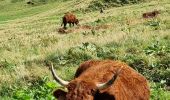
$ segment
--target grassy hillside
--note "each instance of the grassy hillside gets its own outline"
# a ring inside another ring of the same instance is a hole
[[[33,99],[54,99],[51,94],[54,89],[60,86],[53,81],[50,71],[46,65],[49,62],[54,63],[56,69],[60,76],[65,79],[70,80],[72,79],[77,68],[80,63],[89,59],[109,59],[120,60],[125,62],[149,79],[151,90],[151,100],[168,100],[170,97],[170,93],[168,89],[170,86],[170,12],[170,0],[152,0],[148,2],[134,4],[130,3],[122,6],[111,6],[105,7],[104,12],[101,14],[98,9],[93,8],[97,6],[93,4],[94,0],[48,0],[45,3],[35,0],[36,5],[27,5],[25,1],[23,0],[16,2],[12,0],[0,0],[0,78],[0,98],[5,100],[14,99],[28,100]],[[69,28],[66,35],[57,31],[61,28],[61,19],[65,12],[72,12],[77,15],[81,26],[77,26]],[[142,13],[155,10],[156,9],[161,11],[157,18],[149,19],[142,19]]]

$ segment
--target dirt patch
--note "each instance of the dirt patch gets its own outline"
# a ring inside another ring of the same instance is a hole
[[[85,26],[81,26],[81,29],[92,29],[94,27],[87,25],[83,25]]]
[[[100,25],[98,26],[97,26],[93,29],[97,30],[102,29],[107,29],[111,27],[111,25]]]
[[[73,32],[73,30],[69,29],[59,28],[58,31],[60,34],[67,34]]]
[[[87,25],[82,25],[84,26],[79,26],[75,28],[77,29],[92,29],[94,27]]]
[[[106,29],[111,28],[111,25],[101,25],[95,26],[85,25],[81,25],[83,26],[79,26],[73,29],[74,28],[69,29],[59,28],[58,31],[60,34],[66,34],[74,32],[77,32],[81,30],[95,30]]]
[[[95,30],[103,29],[107,29],[111,27],[111,25],[102,25],[94,26],[84,25],[76,28],[79,29],[97,29]]]

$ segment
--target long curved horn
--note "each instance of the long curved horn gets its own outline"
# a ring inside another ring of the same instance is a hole
[[[60,78],[55,72],[53,67],[53,63],[51,66],[51,71],[53,76],[56,81],[57,82],[61,85],[64,86],[66,86],[70,83],[67,81],[65,81]]]
[[[97,84],[96,87],[97,85],[97,89],[101,90],[99,89],[105,89],[113,84],[114,82],[117,78],[117,77],[120,73],[123,67],[122,65],[121,68],[118,69],[115,74],[112,78],[113,79],[111,79],[105,83]]]

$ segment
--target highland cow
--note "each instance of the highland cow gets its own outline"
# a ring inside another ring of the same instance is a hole
[[[153,18],[157,16],[159,13],[160,15],[160,12],[156,10],[153,10],[155,11],[144,13],[143,14],[143,18]]]
[[[79,21],[74,14],[70,13],[66,13],[63,18],[62,21],[61,27],[64,23],[64,27],[66,30],[66,26],[68,22],[70,27],[71,27],[71,23],[74,27],[74,24],[78,25],[79,23]]]
[[[33,5],[35,4],[31,1],[27,1],[27,4]]]
[[[150,94],[150,90],[146,78],[130,67],[126,64],[122,62],[118,61],[106,60],[90,60],[81,64],[79,68],[77,70],[74,79],[69,82],[61,79],[55,72],[53,66],[51,68],[52,73],[55,80],[60,84],[67,88],[68,90],[67,92],[60,89],[58,89],[54,92],[54,96],[60,100],[149,100]]]

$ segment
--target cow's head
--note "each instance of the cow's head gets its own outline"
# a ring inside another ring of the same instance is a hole
[[[67,88],[68,92],[58,89],[59,90],[54,91],[54,93],[53,93],[56,98],[58,98],[58,100],[94,100],[94,98],[96,94],[97,91],[101,89],[105,89],[112,85],[116,79],[122,68],[122,67],[116,71],[116,73],[108,82],[100,84],[95,83],[92,81],[85,81],[81,79],[79,79],[77,78],[69,82],[67,81],[65,81],[58,77],[58,76],[55,72],[53,66],[51,66],[51,71],[55,80],[61,85]]]
[[[79,25],[79,20],[77,18],[75,21],[76,26],[77,25]]]
[[[156,10],[153,11],[153,12],[155,15],[160,14],[160,11]]]

